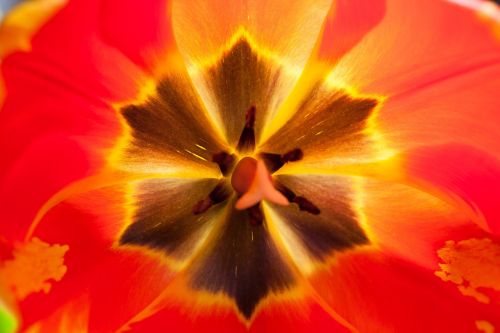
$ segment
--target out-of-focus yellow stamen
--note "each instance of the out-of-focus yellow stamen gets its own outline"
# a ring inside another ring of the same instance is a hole
[[[483,320],[478,320],[475,322],[477,330],[484,333],[493,333],[495,332],[495,328],[490,322]]]
[[[478,290],[478,288],[488,288],[496,291],[500,291],[500,244],[495,243],[489,239],[470,239],[457,242],[453,241],[446,242],[445,246],[437,252],[438,256],[442,259],[443,263],[439,265],[441,269],[434,274],[444,281],[449,281],[455,283],[460,292],[464,295],[474,297],[478,302],[485,303],[489,303],[490,299],[487,294]]]
[[[17,245],[13,254],[15,258],[3,262],[0,266],[0,278],[1,284],[10,287],[17,299],[22,300],[32,293],[42,291],[48,293],[51,288],[51,281],[60,281],[68,270],[64,264],[64,255],[70,248],[66,245],[50,245],[34,237],[31,241]]]

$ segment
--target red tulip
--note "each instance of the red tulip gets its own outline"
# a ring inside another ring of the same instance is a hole
[[[7,16],[0,29],[0,305],[5,327],[16,325],[21,332],[363,332],[493,332],[500,327],[500,103],[500,44],[498,37],[499,7],[479,0],[321,0],[225,1],[39,0],[21,4]]]

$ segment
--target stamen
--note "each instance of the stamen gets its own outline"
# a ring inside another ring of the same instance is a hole
[[[314,204],[306,198],[302,196],[296,196],[296,195],[292,190],[285,186],[279,183],[278,182],[276,188],[277,186],[278,191],[282,193],[288,200],[288,201],[292,203],[296,203],[299,207],[300,210],[303,211],[310,213],[314,215],[319,215],[321,212],[319,208]]]
[[[202,200],[201,200],[195,204],[192,210],[192,211],[194,215],[198,215],[203,213],[207,211],[213,204],[212,200],[208,197]]]
[[[271,153],[262,153],[258,155],[264,160],[269,171],[273,173],[277,171],[287,163],[297,161],[303,159],[303,153],[301,149],[297,148],[282,155]]]
[[[301,160],[303,157],[303,153],[301,149],[297,148],[296,148],[282,155],[282,161],[285,163],[297,161]]]
[[[292,201],[297,204],[298,204],[300,210],[305,211],[314,215],[319,215],[320,213],[320,209],[315,205],[314,204],[304,197],[298,196],[300,197],[294,197],[296,198]]]
[[[255,106],[251,106],[246,113],[245,122],[245,126],[241,135],[237,146],[237,150],[242,153],[250,153],[254,151],[255,145],[255,139],[254,126],[256,114],[256,110]]]
[[[224,176],[227,176],[229,172],[230,172],[234,165],[235,158],[234,155],[223,151],[213,155],[212,160],[213,162],[217,163],[221,172]]]
[[[230,192],[229,192],[225,181],[220,181],[216,186],[210,193],[208,197],[197,202],[193,207],[192,211],[194,215],[198,215],[205,212],[213,206],[226,200],[230,196]]]

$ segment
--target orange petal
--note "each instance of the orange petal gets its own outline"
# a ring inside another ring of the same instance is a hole
[[[259,0],[241,1],[202,0],[195,2],[178,1],[174,3],[174,24],[176,37],[181,51],[189,62],[198,62],[217,55],[236,32],[244,30],[254,39],[257,45],[265,50],[269,50],[285,61],[289,62],[300,69],[308,59],[332,0],[304,0],[292,1],[280,0],[271,2]]]

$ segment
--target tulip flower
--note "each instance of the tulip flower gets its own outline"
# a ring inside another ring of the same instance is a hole
[[[0,327],[7,332],[360,332],[495,332],[500,329],[500,102],[500,72],[499,7],[479,0],[299,0],[197,1],[143,0],[36,0],[23,2],[6,15],[0,29]]]

